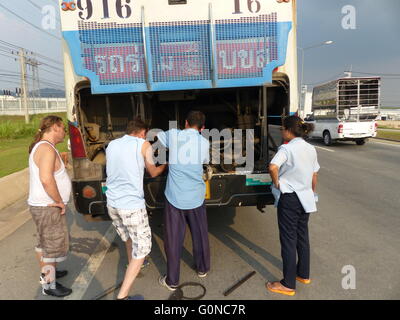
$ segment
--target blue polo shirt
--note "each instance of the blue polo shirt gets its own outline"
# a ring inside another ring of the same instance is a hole
[[[157,136],[159,140],[165,147],[169,149],[169,159],[168,164],[169,170],[165,193],[168,202],[178,209],[186,210],[198,208],[203,204],[206,190],[203,178],[203,164],[209,162],[209,141],[203,137],[197,130],[193,129],[177,130],[179,129],[172,129],[166,132],[160,132]]]
[[[296,193],[306,213],[309,213],[317,211],[316,202],[313,190],[312,189],[312,180],[314,173],[318,172],[320,168],[317,158],[315,147],[305,141],[301,138],[294,138],[287,144],[281,145],[275,157],[271,160],[271,164],[276,164],[279,168],[279,175],[280,193]],[[273,191],[275,197],[279,199],[279,191],[275,189]]]

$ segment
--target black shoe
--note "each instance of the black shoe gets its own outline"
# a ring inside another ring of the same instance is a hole
[[[56,283],[56,288],[54,289],[42,289],[42,294],[44,295],[48,295],[58,297],[64,297],[69,295],[72,293],[72,289],[67,288],[58,283]]]
[[[58,279],[64,277],[68,274],[68,271],[66,270],[56,270],[56,279]]]

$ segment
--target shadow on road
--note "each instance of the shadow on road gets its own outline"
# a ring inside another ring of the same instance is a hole
[[[86,221],[81,216],[77,216],[78,214],[74,209],[73,205],[69,205],[66,213],[67,217],[68,229],[70,233],[70,251],[67,260],[57,265],[57,270],[67,270],[68,274],[66,277],[55,280],[66,287],[71,288],[74,283],[79,276],[83,268],[99,243],[99,239],[86,237],[74,237],[71,233],[71,228],[75,221],[83,230],[99,230],[94,227],[85,228]],[[92,291],[101,293],[104,289],[103,287],[97,279],[95,275],[89,285]],[[42,290],[39,284],[35,299],[40,300],[60,300],[60,298],[42,295]],[[115,246],[111,246],[109,250],[115,250]],[[84,297],[90,299],[94,297]],[[36,267],[39,271],[39,266]]]
[[[358,146],[355,142],[349,141],[339,141],[333,142],[331,146],[326,146],[323,141],[324,140],[316,139],[307,139],[307,142],[315,146],[327,148],[331,148],[333,150],[343,148],[351,148],[358,149],[362,150],[367,144],[368,146],[368,140],[367,140],[365,145],[361,146]]]
[[[250,254],[241,248],[236,242],[240,243],[270,263],[278,268],[282,269],[282,264],[281,260],[272,255],[267,251],[249,240],[242,234],[239,233],[231,227],[234,223],[234,218],[236,215],[237,208],[227,208],[209,209],[208,212],[209,232],[222,243],[238,255],[241,259],[247,263],[265,279],[268,280],[275,278],[263,264],[258,261]]]
[[[240,247],[237,242],[245,246],[256,254],[264,259],[278,268],[282,268],[282,264],[281,260],[272,255],[267,251],[246,238],[244,235],[239,233],[231,227],[234,223],[234,218],[236,214],[236,208],[220,208],[216,209],[207,209],[209,229],[209,233],[230,249],[259,273],[266,279],[271,279],[275,278],[264,265],[247,252]],[[152,260],[155,266],[161,275],[166,273],[166,261],[164,255],[164,249],[159,246],[157,241],[153,241],[153,244],[151,255]],[[152,214],[150,221],[153,235],[153,240],[157,237],[162,240],[163,238],[163,211],[157,211]],[[192,253],[185,248],[182,249],[182,261],[193,269],[195,268]]]

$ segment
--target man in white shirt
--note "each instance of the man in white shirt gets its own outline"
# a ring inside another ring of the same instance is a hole
[[[56,278],[60,278],[67,275],[67,271],[56,271],[56,264],[66,260],[69,249],[69,235],[65,216],[66,206],[69,200],[71,189],[71,183],[62,159],[55,146],[63,141],[65,136],[65,127],[61,118],[57,116],[48,116],[41,120],[40,126],[32,144],[29,149],[29,167],[30,179],[29,196],[28,201],[30,212],[37,228],[38,244],[35,248],[41,269],[40,281],[42,285],[42,294],[58,297],[63,297],[72,293],[71,289],[67,288],[56,282]]]

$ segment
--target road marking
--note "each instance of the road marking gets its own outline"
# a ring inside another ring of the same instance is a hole
[[[370,142],[384,145],[389,146],[387,145],[391,146],[400,147],[400,144],[396,144],[396,142],[392,143],[388,142],[380,142],[376,141],[372,141]]]
[[[73,291],[71,295],[63,299],[67,300],[82,300],[82,299],[86,292],[98,269],[101,265],[111,244],[115,238],[116,234],[115,228],[112,224],[108,229],[103,237],[97,246],[94,252],[88,260],[86,264],[73,284],[71,288]]]
[[[329,149],[318,146],[314,146],[317,148],[327,151],[332,152],[336,152],[333,150]]]

